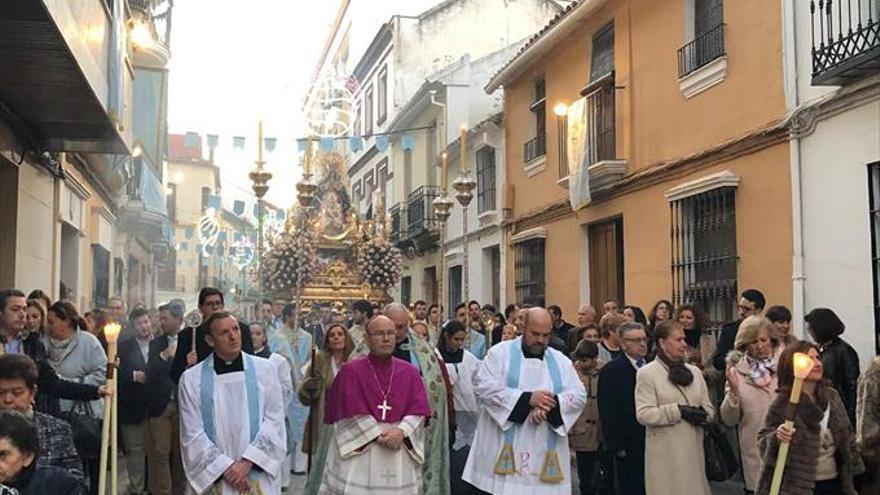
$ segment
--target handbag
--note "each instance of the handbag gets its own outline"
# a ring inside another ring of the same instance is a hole
[[[704,438],[703,438],[705,462],[705,472],[706,476],[709,481],[720,482],[726,481],[734,475],[739,468],[739,463],[736,455],[725,434],[717,423],[709,423],[704,426]]]
[[[86,459],[95,459],[99,458],[101,446],[102,434],[102,421],[94,417],[91,405],[88,401],[79,401],[65,414],[65,418],[69,423],[72,429],[74,444],[79,456]]]

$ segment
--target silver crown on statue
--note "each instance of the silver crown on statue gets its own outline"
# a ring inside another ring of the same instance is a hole
[[[194,309],[185,315],[184,320],[185,323],[188,327],[195,328],[199,327],[203,321],[203,317],[201,313],[198,309]]]

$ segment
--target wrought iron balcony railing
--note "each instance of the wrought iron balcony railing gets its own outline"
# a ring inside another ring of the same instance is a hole
[[[528,163],[537,158],[546,155],[546,135],[540,133],[538,136],[529,141],[524,144],[524,162]]]
[[[586,143],[590,165],[603,161],[616,159],[616,145],[615,82],[614,71],[595,81],[586,87],[584,93],[586,101],[588,115],[587,122],[587,139]]]
[[[390,238],[393,243],[398,243],[406,239],[407,235],[407,209],[404,203],[397,203],[389,209],[389,214],[391,219],[390,234]]]
[[[679,78],[683,78],[726,54],[724,34],[725,24],[722,23],[696,36],[694,40],[681,47],[678,51],[678,62]]]
[[[420,187],[408,195],[407,200],[407,209],[408,213],[407,224],[407,237],[412,238],[427,232],[435,230],[437,225],[436,218],[434,213],[433,200],[439,196],[439,187],[426,185]]]
[[[810,0],[812,49],[812,85],[842,85],[868,75],[880,73],[880,0]]]

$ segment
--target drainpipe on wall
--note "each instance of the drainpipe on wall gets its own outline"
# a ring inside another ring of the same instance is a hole
[[[803,320],[805,309],[804,237],[803,230],[803,203],[801,153],[801,136],[796,130],[789,135],[792,206],[792,320],[792,331],[801,338],[805,338]],[[789,120],[800,108],[800,99],[798,85],[796,0],[786,0],[783,4],[782,26],[783,30],[783,56],[786,105],[789,112]]]

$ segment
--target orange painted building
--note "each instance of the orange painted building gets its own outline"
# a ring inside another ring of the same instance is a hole
[[[610,298],[648,310],[659,299],[700,304],[715,322],[733,318],[739,291],[754,287],[763,291],[769,304],[791,304],[792,230],[788,135],[783,85],[781,15],[779,4],[758,1],[686,0],[580,0],[554,19],[487,83],[487,92],[503,86],[506,148],[505,238],[509,248],[507,301],[560,305],[570,321],[581,301],[598,305]],[[570,161],[559,156],[568,144],[567,117],[556,117],[553,107],[582,99],[586,109],[584,168],[589,175],[590,203],[576,211],[569,202]]]

